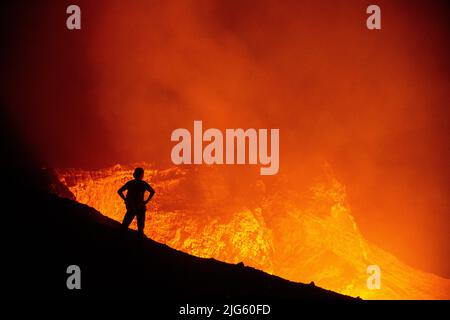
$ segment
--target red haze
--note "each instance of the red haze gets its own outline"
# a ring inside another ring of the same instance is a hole
[[[6,77],[2,99],[30,144],[45,162],[56,167],[98,167],[144,160],[163,166],[170,164],[170,134],[175,128],[189,127],[196,118],[204,121],[206,127],[227,128],[280,128],[280,174],[286,174],[301,188],[324,160],[330,163],[339,179],[346,185],[354,213],[363,233],[369,239],[417,268],[450,277],[449,208],[448,102],[449,98],[447,8],[444,1],[377,1],[382,11],[382,31],[369,31],[365,27],[367,1],[336,1],[319,4],[315,1],[127,1],[90,2],[77,1],[82,10],[82,31],[65,30],[65,4],[12,4],[5,8],[9,18],[2,18],[2,30],[9,30],[3,62]]]

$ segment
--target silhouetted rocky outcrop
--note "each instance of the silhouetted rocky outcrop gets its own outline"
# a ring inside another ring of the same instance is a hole
[[[316,287],[288,281],[241,264],[235,265],[188,255],[146,238],[141,240],[133,230],[122,237],[119,232],[119,223],[102,215],[94,209],[70,199],[59,197],[49,191],[64,188],[54,180],[50,171],[40,171],[36,189],[28,189],[26,195],[14,191],[22,190],[23,179],[16,181],[16,185],[10,186],[8,196],[11,207],[7,216],[9,228],[3,235],[6,249],[2,251],[3,273],[6,277],[3,288],[8,290],[10,297],[53,297],[57,298],[88,297],[141,297],[166,300],[209,300],[232,301],[239,299],[348,299],[348,297]],[[82,290],[68,290],[66,286],[66,268],[73,264],[81,267]]]
[[[23,297],[34,298],[144,297],[159,300],[176,300],[191,301],[195,299],[229,301],[241,298],[290,299],[347,299],[347,297],[322,289],[288,281],[242,265],[228,264],[211,259],[198,258],[175,250],[149,239],[140,240],[132,230],[122,238],[119,233],[119,223],[102,215],[94,209],[75,201],[70,191],[56,179],[54,172],[48,169],[39,169],[39,162],[18,138],[18,134],[9,126],[6,116],[1,113],[0,140],[4,155],[0,160],[2,169],[1,200],[2,224],[0,257],[1,261],[2,291],[9,298]],[[66,270],[69,265],[78,265],[81,269],[81,290],[68,290],[66,285],[67,275]]]

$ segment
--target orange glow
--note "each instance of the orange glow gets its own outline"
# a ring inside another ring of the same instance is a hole
[[[399,261],[396,257],[368,242],[360,232],[351,212],[344,186],[333,177],[330,169],[326,167],[315,184],[300,194],[279,182],[276,193],[267,192],[271,187],[261,180],[251,181],[242,178],[239,183],[245,186],[244,196],[236,196],[216,170],[206,167],[192,171],[178,167],[162,170],[156,170],[146,163],[139,163],[146,171],[145,179],[151,182],[157,193],[148,208],[145,232],[148,237],[190,254],[232,263],[243,262],[247,265],[290,280],[308,283],[312,280],[319,286],[352,296],[359,296],[366,299],[450,299],[450,280],[416,270]],[[110,218],[121,221],[124,214],[124,205],[115,192],[125,182],[130,179],[132,167],[117,165],[111,168],[95,171],[71,170],[58,170],[59,179],[72,191],[78,201],[93,207]],[[381,290],[369,290],[366,286],[366,267],[373,264],[380,266],[382,274]]]
[[[11,115],[11,123],[43,166],[57,168],[101,168],[144,161],[161,168],[170,168],[171,134],[175,128],[190,128],[194,120],[202,120],[206,128],[280,128],[280,168],[278,176],[269,179],[245,177],[255,168],[247,166],[237,175],[228,175],[230,168],[211,168],[211,175],[172,168],[163,180],[160,172],[150,175],[160,189],[153,206],[159,205],[146,233],[172,246],[202,256],[212,256],[225,261],[239,260],[290,279],[315,282],[342,292],[348,290],[365,297],[375,293],[351,289],[351,282],[334,283],[332,275],[344,270],[348,280],[360,275],[354,286],[358,287],[365,276],[363,249],[347,267],[347,258],[319,273],[309,253],[322,262],[352,255],[350,251],[323,249],[339,245],[330,240],[345,236],[339,232],[329,239],[320,234],[320,243],[315,240],[322,227],[332,231],[335,223],[349,232],[352,243],[368,242],[387,251],[414,268],[450,278],[450,159],[449,136],[450,102],[448,0],[376,1],[382,11],[382,30],[372,31],[366,29],[367,0],[339,1],[266,0],[262,1],[212,0],[184,1],[112,0],[107,2],[78,0],[83,13],[81,30],[73,32],[64,28],[65,1],[34,2],[32,9],[24,10],[21,2],[11,2],[3,21],[11,34],[6,38],[2,103]],[[108,216],[121,220],[123,211],[114,189],[128,174],[117,169],[110,169],[72,186],[80,201],[90,204]],[[329,185],[310,191],[318,183],[314,180],[324,158],[333,168],[335,178],[345,185],[346,192],[338,191],[346,200],[334,199]],[[192,191],[180,198],[177,179],[169,178],[175,174],[200,174],[199,182],[184,187]],[[412,287],[412,280],[431,284],[410,270],[404,275],[403,287]],[[254,183],[260,195],[241,186],[240,180]],[[433,296],[431,287],[410,296],[417,297]],[[392,295],[383,291],[382,297],[409,295],[392,289]],[[244,230],[231,239],[226,228]],[[306,239],[312,245],[306,249],[296,245]],[[236,243],[251,236],[253,240],[240,247]],[[351,215],[356,221],[359,231],[352,229]],[[320,194],[332,200],[317,200]],[[324,214],[317,218],[318,206]],[[396,262],[399,270],[409,270]],[[379,253],[388,261],[392,256]]]

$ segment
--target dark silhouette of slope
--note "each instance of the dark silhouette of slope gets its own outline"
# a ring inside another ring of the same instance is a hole
[[[94,209],[66,198],[61,198],[44,189],[55,189],[55,181],[49,176],[48,171],[42,171],[34,178],[42,184],[39,189],[28,189],[23,196],[15,197],[16,193],[12,194],[9,198],[14,204],[8,215],[8,229],[6,243],[10,246],[3,253],[5,272],[10,295],[15,296],[68,298],[77,297],[124,297],[128,298],[137,297],[167,300],[227,300],[232,301],[242,299],[347,299],[347,297],[310,285],[294,283],[239,264],[233,265],[210,259],[204,259],[188,255],[146,238],[142,240],[134,230],[121,237],[119,223],[102,215]],[[66,286],[66,268],[71,264],[80,265],[82,276],[82,290],[68,290]],[[24,189],[16,184],[13,190]]]
[[[99,297],[130,298],[137,297],[155,300],[176,300],[185,302],[195,300],[229,302],[247,299],[264,301],[278,299],[345,300],[350,298],[314,286],[291,282],[239,264],[233,265],[209,259],[204,259],[188,255],[146,238],[142,241],[135,231],[129,231],[124,237],[120,236],[119,223],[102,215],[94,209],[75,201],[69,190],[61,184],[51,170],[36,169],[38,162],[21,142],[16,133],[7,126],[6,115],[2,114],[0,133],[2,149],[8,153],[0,159],[2,174],[1,203],[2,223],[0,260],[1,258],[2,290],[9,297],[50,298],[84,298]],[[69,265],[78,265],[81,269],[81,290],[68,290],[66,286],[67,275],[66,270]]]

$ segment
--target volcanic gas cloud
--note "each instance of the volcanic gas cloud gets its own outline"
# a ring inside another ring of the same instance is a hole
[[[3,39],[4,59],[1,103],[18,133],[45,167],[95,169],[144,161],[154,163],[156,167],[146,166],[147,177],[158,192],[149,210],[146,235],[194,255],[214,257],[224,261],[245,263],[292,280],[309,281],[330,289],[367,298],[406,298],[449,297],[448,281],[413,270],[366,241],[363,236],[414,267],[450,278],[450,222],[449,109],[449,54],[448,1],[376,1],[382,12],[382,30],[367,30],[367,0],[308,1],[292,0],[238,1],[234,0],[196,1],[97,1],[77,0],[82,12],[82,30],[72,31],[65,27],[67,2],[61,1],[33,1],[26,5],[12,0],[0,21],[10,34]],[[191,128],[194,120],[201,120],[205,128],[276,128],[280,129],[279,170],[275,176],[252,175],[256,165],[222,165],[195,168],[171,167],[172,132],[178,128]],[[130,176],[131,167],[120,166],[98,171],[62,170],[59,175],[79,200],[109,216],[121,221],[124,211],[115,190]],[[370,292],[365,286],[369,263],[382,267],[382,290]],[[333,167],[334,173],[315,178],[324,159]]]

